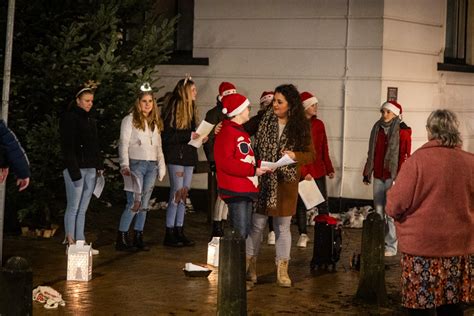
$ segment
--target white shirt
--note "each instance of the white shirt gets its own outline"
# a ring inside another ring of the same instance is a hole
[[[121,126],[119,146],[119,161],[121,168],[129,167],[129,159],[152,161],[156,161],[159,169],[159,173],[158,177],[161,182],[166,172],[166,168],[164,156],[162,150],[162,143],[160,134],[156,128],[152,132],[145,121],[145,130],[137,129],[133,124],[133,114],[128,114],[122,121]]]

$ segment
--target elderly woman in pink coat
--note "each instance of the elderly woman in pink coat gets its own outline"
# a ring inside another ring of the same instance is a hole
[[[401,255],[402,272],[401,283],[402,304],[408,311],[408,315],[434,315],[435,311],[437,315],[463,315],[461,303],[473,300],[474,285],[472,279],[473,275],[474,243],[474,155],[461,149],[461,138],[458,129],[459,124],[455,114],[448,110],[435,110],[428,118],[426,127],[429,141],[419,148],[403,165],[394,185],[388,192],[386,212],[395,219]]]

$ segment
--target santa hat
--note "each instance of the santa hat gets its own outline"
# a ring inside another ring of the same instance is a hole
[[[260,105],[267,106],[271,103],[274,97],[274,92],[272,91],[264,91],[261,96],[260,99]]]
[[[239,114],[244,111],[245,108],[250,105],[250,102],[245,96],[235,93],[228,95],[223,98],[222,101],[223,106],[222,113],[227,115],[229,117],[233,117]]]
[[[400,116],[398,115],[402,114],[402,106],[395,101],[391,100],[392,101],[388,101],[382,104],[381,109],[386,109],[390,111],[397,116]]]
[[[305,91],[300,94],[300,96],[304,109],[306,109],[310,106],[314,104],[318,103],[318,99],[310,93]]]
[[[219,91],[218,100],[221,101],[223,97],[228,95],[237,93],[236,88],[232,83],[228,82],[222,82],[219,86]]]

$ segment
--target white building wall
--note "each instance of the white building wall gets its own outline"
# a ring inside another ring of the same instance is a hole
[[[473,74],[461,74],[436,71],[436,64],[441,61],[444,42],[444,14],[445,0],[362,0],[267,0],[239,1],[195,0],[194,43],[193,57],[209,57],[209,66],[169,65],[160,67],[161,84],[165,86],[164,91],[171,90],[184,73],[191,73],[198,86],[198,101],[201,117],[214,105],[219,82],[232,81],[239,92],[247,96],[255,106],[262,91],[272,89],[283,83],[293,83],[302,91],[306,90],[316,94],[320,103],[319,116],[325,123],[329,140],[330,154],[337,176],[328,182],[329,196],[365,199],[372,199],[372,187],[362,185],[362,170],[366,157],[370,129],[379,116],[378,108],[386,96],[386,87],[393,86],[399,87],[399,101],[404,107],[404,118],[414,131],[414,149],[424,143],[424,126],[427,115],[433,109],[443,105],[457,111],[463,122],[466,148],[473,150]],[[206,188],[207,176],[195,175],[193,182],[194,188]],[[202,150],[199,158],[206,160]]]

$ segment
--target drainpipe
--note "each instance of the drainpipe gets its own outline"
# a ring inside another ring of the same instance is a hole
[[[345,51],[345,57],[344,72],[343,79],[344,77],[343,88],[343,94],[344,92],[342,108],[343,106],[342,123],[342,127],[341,162],[341,180],[339,198],[339,211],[341,211],[342,201],[344,190],[345,163],[346,131],[347,105],[348,96],[347,85],[348,77],[347,79],[348,69],[348,54],[349,32],[349,27],[350,5],[350,0],[347,0],[346,21],[346,28]]]

